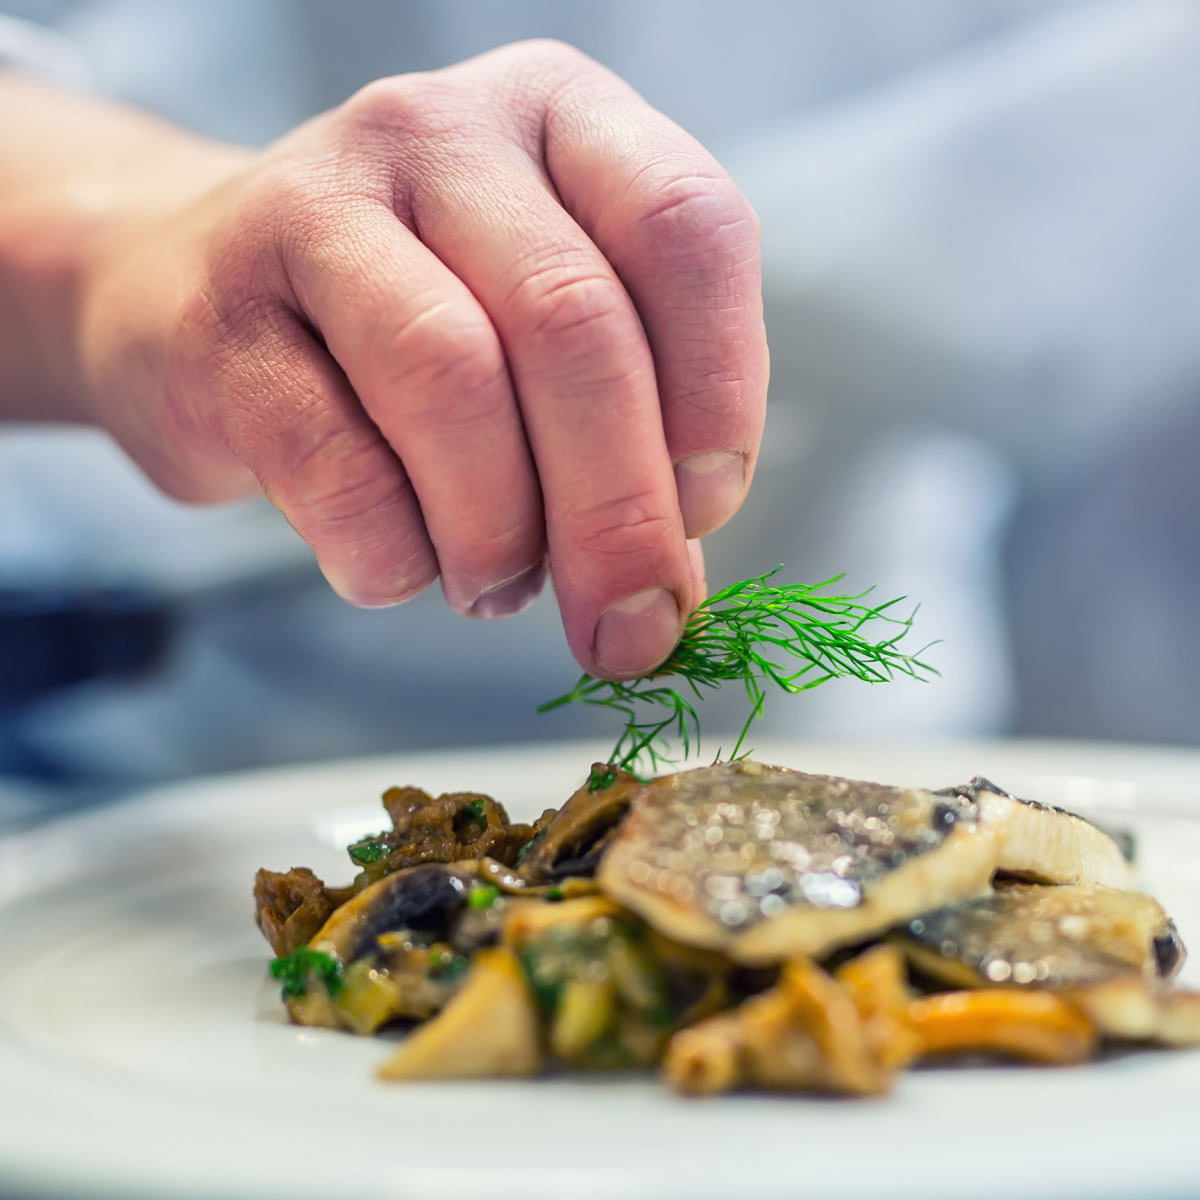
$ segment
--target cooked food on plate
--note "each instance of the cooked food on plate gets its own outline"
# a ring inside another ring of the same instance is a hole
[[[470,792],[433,797],[415,788],[393,788],[383,797],[393,828],[347,848],[359,874],[346,887],[329,887],[306,868],[259,872],[254,886],[258,924],[278,956],[271,967],[293,1022],[362,1034],[404,1030],[378,1074],[392,1080],[532,1075],[553,1070],[656,1069],[680,1093],[713,1094],[743,1088],[870,1095],[885,1092],[902,1069],[925,1058],[968,1054],[1053,1064],[1080,1062],[1111,1040],[1200,1045],[1200,996],[1171,982],[1186,953],[1173,922],[1154,900],[1132,890],[1131,842],[1064,810],[1016,798],[983,779],[933,792],[812,774],[740,760],[642,780],[613,764],[598,764],[568,801],[529,824],[514,823],[494,799]]]

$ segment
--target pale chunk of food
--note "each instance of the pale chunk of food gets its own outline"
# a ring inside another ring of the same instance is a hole
[[[975,777],[968,784],[942,790],[942,794],[960,797],[977,805],[984,823],[1005,828],[996,869],[1043,883],[1071,884],[1098,884],[1127,889],[1132,883],[1132,868],[1117,839],[1085,818],[1061,808],[1014,796],[981,777]]]
[[[525,974],[512,952],[501,948],[480,950],[461,988],[440,1015],[416,1029],[377,1070],[381,1079],[398,1080],[532,1076],[541,1070],[538,1017]]]
[[[1100,1032],[1110,1037],[1181,1044],[1200,1044],[1200,994],[1171,987],[1167,981],[1180,967],[1186,953],[1172,921],[1152,897],[1096,886],[1014,885],[989,895],[930,912],[912,920],[896,935],[915,966],[932,977],[956,986],[1022,988],[1052,992],[1084,1011]]]
[[[898,1053],[876,1041],[869,1021],[879,1014],[859,1007],[866,1004],[852,990],[805,959],[786,964],[776,985],[731,1010],[677,1032],[668,1044],[663,1063],[664,1076],[675,1090],[691,1095],[710,1095],[744,1087],[786,1091],[819,1091],[866,1095],[888,1091],[895,1071],[907,1058],[906,1050]]]
[[[596,879],[602,889],[677,941],[717,950],[744,964],[765,964],[799,956],[820,957],[836,947],[863,940],[924,911],[987,892],[993,874],[1001,868],[1053,879],[1075,846],[1079,860],[1070,859],[1069,874],[1101,882],[1124,881],[1129,870],[1115,842],[1095,826],[1068,813],[1020,801],[982,782],[942,792],[901,788],[781,769],[742,760],[667,776],[645,785],[634,795],[630,813],[602,859]]]

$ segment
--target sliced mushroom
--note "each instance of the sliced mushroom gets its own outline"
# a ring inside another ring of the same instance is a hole
[[[741,1086],[790,1091],[825,1091],[868,1095],[888,1090],[894,1071],[876,1050],[851,993],[846,987],[805,959],[786,964],[776,985],[737,1008],[682,1030],[670,1040],[664,1061],[665,1078],[675,1089],[688,1094],[715,1094]]]
[[[911,1027],[909,1019],[910,994],[903,955],[895,946],[879,945],[844,963],[833,976],[849,993],[863,1025],[865,1039],[873,1055],[888,1069],[899,1069],[907,1065],[921,1053],[921,1046]]]
[[[511,823],[505,808],[489,796],[477,793],[448,793],[435,798],[415,787],[393,787],[383,794],[383,803],[393,821],[393,829],[354,843],[348,850],[353,861],[362,867],[359,886],[366,886],[395,871],[423,863],[448,863],[490,857],[507,866],[513,866],[522,848],[536,836],[539,826]]]
[[[469,869],[430,864],[425,864],[388,875],[360,892],[336,910],[311,940],[311,946],[334,956],[344,963],[352,962],[372,952],[380,935],[406,929],[433,938],[445,938],[452,924],[464,909],[473,876]]]
[[[368,1033],[398,1016],[422,1018],[437,1010],[455,990],[457,979],[436,980],[430,948],[445,941],[466,907],[472,876],[468,868],[428,864],[388,875],[339,906],[308,943],[308,950],[328,958],[337,969],[336,986],[311,973],[303,993],[284,996],[289,1013],[296,1023]]]
[[[416,1029],[378,1069],[380,1079],[401,1080],[526,1076],[537,1074],[541,1066],[537,1013],[522,969],[513,952],[500,948],[481,951],[461,988],[440,1015]]]
[[[919,998],[909,1005],[907,1022],[919,1041],[921,1056],[968,1052],[996,1054],[1051,1065],[1066,1065],[1085,1061],[1093,1052],[1097,1039],[1095,1027],[1085,1011],[1065,998],[1046,992],[1007,989],[991,991],[956,991]]]
[[[598,763],[594,765],[588,779],[563,805],[529,847],[520,865],[519,874],[530,883],[549,884],[573,876],[587,876],[593,874],[602,852],[617,826],[628,810],[632,796],[641,785],[636,777],[621,769]]]
[[[350,894],[350,889],[330,889],[308,868],[293,868],[285,873],[260,869],[255,876],[254,894],[257,924],[277,955],[287,955],[306,944]]]

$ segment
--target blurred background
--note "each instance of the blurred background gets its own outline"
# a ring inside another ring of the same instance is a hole
[[[1200,6],[1189,0],[616,0],[590,4],[511,0],[0,0],[0,47],[51,77],[144,106],[213,137],[260,145],[379,75],[436,67],[520,37],[558,36],[605,62],[716,152],[757,207],[762,220],[773,381],[761,470],[744,511],[706,544],[713,587],[785,563],[789,579],[814,581],[845,571],[849,584],[921,601],[915,645],[937,637],[938,682],[877,687],[837,683],[769,707],[763,732],[856,739],[1022,734],[1199,743],[1200,455]],[[532,711],[575,679],[551,595],[508,623],[471,624],[445,610],[437,589],[395,611],[354,611],[328,591],[304,546],[264,501],[199,511],[162,499],[99,433],[11,427],[0,431],[0,772],[31,805],[211,771],[349,754],[614,732],[604,714]],[[732,726],[732,709],[705,724]]]

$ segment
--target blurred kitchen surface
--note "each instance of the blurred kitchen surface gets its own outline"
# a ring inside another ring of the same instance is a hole
[[[713,586],[784,563],[790,578],[814,581],[844,570],[851,584],[921,601],[916,640],[943,639],[929,656],[943,674],[934,684],[834,685],[769,705],[764,731],[861,739],[1016,732],[1199,743],[1200,455],[1200,6],[1190,0],[739,0],[610,0],[606,4],[481,0],[0,0],[0,12],[57,29],[65,39],[51,69],[81,85],[146,106],[211,136],[260,144],[379,75],[436,67],[513,39],[547,35],[573,42],[613,68],[717,152],[761,213],[773,375],[770,413],[758,480],[742,513],[706,543]],[[508,623],[472,624],[446,611],[436,590],[395,611],[354,611],[328,592],[306,549],[265,502],[198,511],[161,499],[99,434],[21,429],[0,433],[0,591],[130,596],[164,618],[163,647],[138,675],[105,674],[80,684],[0,699],[0,769],[36,788],[118,787],[222,769],[361,752],[611,732],[606,714],[532,711],[575,679],[550,596]],[[709,728],[730,727],[737,710],[724,698]]]

